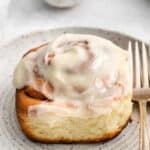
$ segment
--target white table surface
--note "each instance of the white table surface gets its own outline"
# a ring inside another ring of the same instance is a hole
[[[64,26],[88,26],[104,28],[110,29],[122,32],[137,37],[146,41],[150,41],[150,0],[81,0],[81,4],[72,9],[58,9],[50,7],[44,3],[44,0],[1,0],[0,5],[0,45],[17,36],[33,31],[42,29],[59,27]]]

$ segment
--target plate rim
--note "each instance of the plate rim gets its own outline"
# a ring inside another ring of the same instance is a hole
[[[59,27],[51,27],[40,29],[36,29],[32,31],[26,32],[28,33],[23,33],[11,39],[4,41],[5,42],[0,45],[0,49],[9,45],[15,42],[21,38],[25,38],[29,36],[31,36],[35,34],[46,32],[52,31],[63,30],[67,30],[71,29],[80,30],[78,29],[83,30],[81,29],[86,30],[84,29],[89,30],[100,30],[105,32],[109,32],[120,35],[122,36],[122,35],[128,38],[130,38],[136,41],[143,42],[147,45],[148,45],[148,42],[144,41],[140,38],[138,38],[127,33],[119,31],[113,29],[105,28],[98,27],[86,26],[63,26]]]

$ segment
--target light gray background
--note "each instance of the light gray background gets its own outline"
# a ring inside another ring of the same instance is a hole
[[[72,9],[58,9],[50,7],[44,3],[44,0],[1,0],[0,5],[0,44],[1,44],[19,35],[30,32],[35,30],[58,27],[63,26],[90,26],[110,29],[118,31],[129,34],[142,39],[146,41],[150,41],[150,0],[81,0],[81,4]]]

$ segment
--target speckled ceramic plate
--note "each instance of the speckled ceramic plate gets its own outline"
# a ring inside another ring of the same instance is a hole
[[[90,149],[95,150],[138,150],[138,140],[139,142],[138,133],[139,130],[137,106],[138,105],[134,104],[134,109],[132,117],[132,122],[130,122],[124,130],[115,138],[106,142],[102,142],[93,144],[48,144],[36,143],[31,141],[26,138],[19,128],[15,113],[15,89],[13,88],[12,81],[13,71],[15,66],[25,51],[31,48],[53,39],[57,36],[61,34],[68,33],[77,33],[92,34],[103,37],[107,39],[111,40],[122,48],[127,49],[127,44],[129,40],[134,41],[136,39],[122,34],[106,30],[91,28],[76,28],[72,27],[70,28],[62,28],[50,30],[46,30],[38,32],[34,32],[24,36],[20,37],[4,46],[0,48],[0,87],[1,85],[0,94],[0,150],[60,150],[58,149],[65,150],[86,150]]]

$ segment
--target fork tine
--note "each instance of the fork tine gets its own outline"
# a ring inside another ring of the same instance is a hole
[[[135,43],[135,86],[136,88],[140,88],[141,86],[141,69],[140,62],[141,64],[140,59],[139,46],[137,40]]]
[[[142,67],[143,81],[143,87],[148,88],[149,86],[148,73],[148,66],[147,53],[146,48],[144,43],[142,43]]]
[[[148,56],[149,57],[148,55],[150,55],[150,46],[148,47],[148,51],[146,51],[146,48],[144,43],[142,43],[142,48],[143,62],[143,79],[144,77],[143,82],[143,86],[147,88],[149,87],[149,71],[150,69],[148,68],[149,66],[148,64],[149,62],[148,58],[149,60]],[[150,129],[148,128],[148,124],[149,125],[147,120],[146,119],[147,129],[147,135],[149,142],[149,146],[150,144]]]
[[[149,89],[148,76],[148,63],[146,47],[145,46],[143,42],[142,45],[142,58],[141,60],[140,53],[139,44],[137,40],[135,43],[135,57],[133,67],[134,71],[134,75],[135,87],[133,88],[137,89],[136,88],[141,90],[145,88]],[[147,135],[148,128],[147,127],[146,107],[147,101],[142,101],[139,99],[135,100],[138,102],[140,109],[140,138],[139,142],[140,146],[140,150],[142,150],[149,149],[148,142],[149,135]],[[142,82],[143,87],[141,85]],[[142,81],[141,80],[142,78]]]
[[[129,72],[130,74],[129,75],[132,88],[133,86],[133,54],[131,41],[129,41],[128,44],[128,50],[129,64]]]

